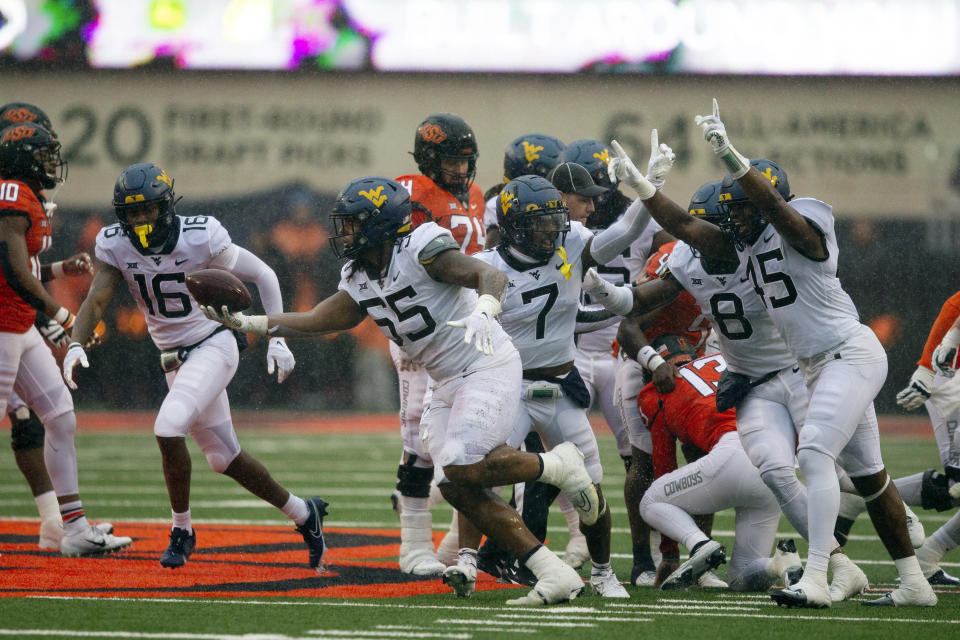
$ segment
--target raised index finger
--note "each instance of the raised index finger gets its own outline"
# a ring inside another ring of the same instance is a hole
[[[616,140],[612,140],[610,145],[613,149],[616,155],[621,158],[628,158],[626,153],[620,144]]]

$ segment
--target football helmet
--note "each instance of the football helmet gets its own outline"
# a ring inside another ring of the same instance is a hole
[[[691,198],[688,208],[688,213],[693,216],[719,226],[723,216],[720,210],[719,201],[721,185],[721,180],[704,183],[698,188]]]
[[[67,163],[62,159],[60,142],[45,128],[38,124],[27,122],[7,127],[0,134],[0,173],[4,178],[20,180],[39,189],[49,189],[64,181],[67,174]]]
[[[610,178],[607,169],[612,155],[607,145],[597,139],[581,139],[572,142],[564,148],[561,154],[561,162],[574,162],[586,168],[597,185],[610,189],[616,185]]]
[[[558,190],[544,177],[532,175],[524,175],[509,181],[499,195],[496,205],[498,223],[502,230],[501,245],[513,246],[517,251],[537,260],[548,261],[563,243],[570,226],[568,210]]]
[[[733,237],[739,247],[752,244],[769,224],[756,207],[749,207],[746,215],[734,220],[732,208],[751,204],[740,183],[727,173],[722,180],[719,198],[721,219],[719,227],[726,233]],[[765,159],[752,159],[751,164],[773,184],[779,194],[787,201],[792,199],[786,172],[773,162]]]
[[[672,364],[678,368],[696,359],[698,355],[696,347],[692,344],[683,336],[674,334],[662,334],[654,339],[650,344],[664,360]]]
[[[330,217],[334,229],[329,241],[338,258],[358,259],[363,250],[380,246],[397,238],[410,231],[412,210],[409,192],[396,181],[383,177],[363,177],[352,181],[342,189],[336,199]]]
[[[44,111],[35,105],[21,102],[11,102],[0,107],[0,130],[4,129],[9,126],[25,123],[31,123],[38,124],[48,130],[53,137],[57,139],[57,135],[53,128],[49,118]]]
[[[125,234],[138,250],[161,248],[178,228],[175,219],[175,207],[174,180],[167,175],[162,168],[153,163],[142,162],[133,164],[124,169],[115,183],[113,202],[115,212]],[[133,211],[154,204],[158,205],[159,212],[156,220],[152,223],[131,224],[128,220],[128,214]]]
[[[430,114],[419,126],[415,136],[413,156],[421,173],[435,182],[441,187],[461,199],[465,199],[475,176],[478,153],[476,139],[472,128],[459,116],[447,113]],[[468,160],[467,170],[465,175],[441,170],[441,159]]]
[[[504,160],[504,183],[522,175],[538,175],[544,177],[560,163],[560,155],[564,148],[564,144],[556,136],[534,133],[521,136],[512,141],[505,149]]]

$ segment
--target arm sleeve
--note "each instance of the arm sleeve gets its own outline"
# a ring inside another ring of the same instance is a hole
[[[579,308],[577,312],[575,328],[575,334],[589,333],[600,330],[616,324],[622,320],[622,316],[616,315],[606,309],[589,309]]]
[[[220,253],[210,262],[210,266],[223,269],[229,271],[243,281],[252,282],[256,285],[260,296],[263,308],[268,315],[282,313],[283,309],[282,297],[277,276],[271,268],[259,258],[244,248],[235,245],[231,245]]]
[[[917,364],[927,368],[933,370],[932,359],[932,353],[935,350],[960,314],[960,291],[949,298],[942,307],[940,312],[931,329],[924,347],[922,355]]]
[[[607,264],[619,255],[635,240],[639,237],[652,218],[639,198],[632,202],[623,215],[606,229],[594,237],[590,250],[591,257],[599,264]]]

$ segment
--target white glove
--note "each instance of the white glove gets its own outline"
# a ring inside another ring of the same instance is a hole
[[[219,312],[212,306],[206,305],[200,305],[201,310],[207,318],[225,325],[232,329],[247,333],[262,335],[268,335],[268,326],[267,316],[263,315],[257,316],[248,316],[238,312],[231,312],[225,304]]]
[[[648,170],[646,179],[658,189],[662,189],[666,177],[674,165],[676,155],[668,145],[659,143],[657,129],[652,129],[651,134],[651,154],[648,163]]]
[[[73,379],[73,373],[75,368],[78,363],[84,368],[89,368],[89,363],[85,352],[81,344],[75,342],[71,342],[66,353],[65,353],[62,365],[64,378],[69,388],[73,390],[77,390],[77,386]]]
[[[290,374],[294,368],[295,364],[295,358],[283,338],[270,338],[267,353],[267,371],[269,375],[273,375],[275,367],[278,372],[278,383],[282,383]]]
[[[464,342],[468,344],[474,344],[477,350],[488,356],[494,354],[493,339],[493,318],[501,311],[501,302],[491,295],[485,294],[480,296],[476,306],[472,313],[468,316],[460,319],[446,322],[449,327],[465,328]]]
[[[908,386],[899,392],[896,397],[897,404],[908,410],[913,410],[918,408],[923,405],[930,396],[933,389],[934,372],[927,368],[919,365],[912,375]]]
[[[695,123],[702,129],[705,140],[711,144],[715,153],[724,164],[734,179],[739,179],[750,170],[750,161],[740,154],[731,144],[724,125],[720,118],[717,100],[713,98],[713,114],[706,116],[695,116]]]
[[[955,366],[957,358],[958,348],[960,344],[960,329],[951,328],[944,337],[933,353],[931,359],[935,370],[945,377],[950,378],[954,377],[956,370]]]
[[[641,200],[650,199],[656,192],[656,187],[647,178],[643,176],[618,142],[614,139],[611,144],[616,157],[611,158],[607,168],[611,181],[624,181],[635,190]]]
[[[595,268],[591,267],[585,275],[582,287],[583,292],[589,295],[605,308],[618,315],[625,316],[632,312],[634,301],[631,287],[619,287],[599,276]]]
[[[37,326],[39,331],[46,341],[55,347],[60,348],[67,346],[70,342],[70,338],[67,334],[64,328],[60,323],[53,319],[42,316],[46,319],[41,321]]]

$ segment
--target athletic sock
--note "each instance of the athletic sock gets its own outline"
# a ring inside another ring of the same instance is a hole
[[[64,523],[65,535],[73,535],[81,532],[90,527],[90,525],[86,518],[82,506],[82,502],[79,500],[66,503],[60,505],[60,513]]]
[[[185,512],[179,513],[172,510],[172,528],[178,528],[192,533],[191,510],[188,508]]]
[[[298,525],[304,524],[309,516],[309,509],[305,500],[291,493],[287,501],[281,509],[284,514]]]
[[[51,490],[34,497],[40,519],[43,521],[52,520],[61,520],[60,509],[55,492]]]

